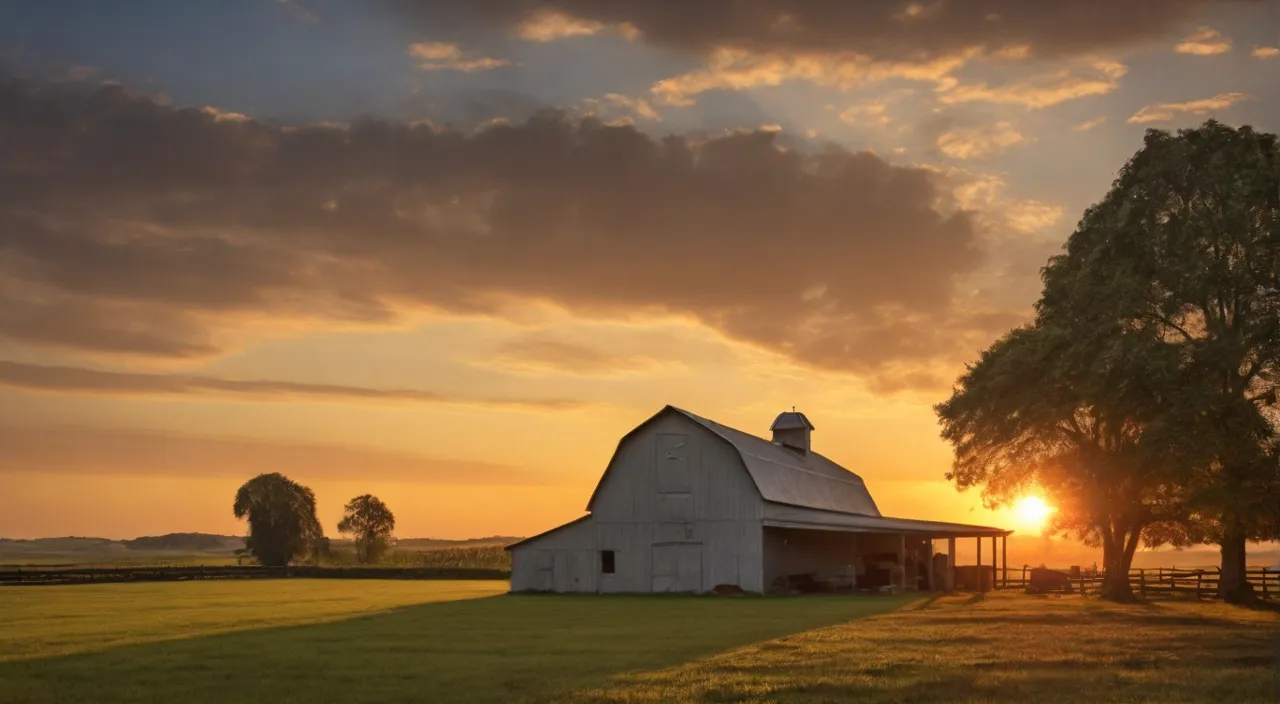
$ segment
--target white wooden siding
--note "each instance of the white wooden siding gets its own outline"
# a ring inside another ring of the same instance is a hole
[[[539,550],[590,550],[596,553],[589,571],[567,556],[552,573],[578,575],[578,583],[552,582],[553,590],[584,585],[603,593],[651,592],[656,586],[706,592],[721,584],[731,584],[753,592],[763,591],[761,533],[762,502],[737,452],[712,432],[680,414],[660,418],[623,442],[597,492],[590,521],[590,538],[575,525],[513,548],[512,591],[535,588],[539,584],[536,566],[521,553]],[[614,551],[615,573],[600,573],[599,551]],[[673,553],[685,568],[655,575],[654,564],[665,565]],[[698,548],[661,550],[655,559],[655,545],[702,546]],[[698,562],[696,570],[689,566],[690,559]]]
[[[595,547],[594,530],[591,520],[587,519],[561,528],[534,540],[512,547],[511,591],[598,592],[599,554]]]

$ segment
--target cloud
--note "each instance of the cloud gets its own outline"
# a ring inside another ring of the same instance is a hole
[[[888,103],[883,100],[873,100],[866,103],[850,106],[839,113],[838,118],[848,124],[858,126],[884,126],[892,121],[888,113]]]
[[[656,2],[652,0],[495,0],[467,4],[450,0],[382,0],[404,21],[423,30],[496,28],[510,32],[550,13],[583,23],[630,24],[647,43],[706,57],[728,47],[756,54],[784,53],[849,52],[895,61],[923,61],[960,54],[976,47],[988,52],[1019,50],[1029,56],[1083,55],[1158,39],[1202,15],[1214,3],[1210,0],[1142,0],[1134,3],[1111,0],[1080,0],[1068,3],[1027,2],[1023,0],[985,0],[981,2],[905,2],[901,0],[778,0],[766,4],[753,0],[702,0],[698,2]],[[1262,0],[1242,0],[1236,4],[1262,6]]]
[[[1219,32],[1206,26],[1201,26],[1193,33],[1176,45],[1174,50],[1178,53],[1202,56],[1223,54],[1229,52],[1233,46],[1230,39],[1222,37]]]
[[[947,156],[958,159],[982,158],[995,154],[1009,147],[1025,143],[1027,139],[1008,122],[999,122],[989,126],[976,128],[966,128],[945,132],[937,138],[937,147]]]
[[[1250,55],[1255,58],[1264,59],[1272,58],[1280,56],[1280,48],[1269,46],[1255,46]]]
[[[576,18],[549,8],[528,17],[515,26],[515,34],[526,41],[543,43],[571,37],[588,36],[596,34],[605,28],[604,23],[593,20]]]
[[[1061,69],[990,87],[986,82],[943,86],[938,98],[944,105],[972,102],[986,102],[1021,105],[1030,108],[1044,108],[1080,98],[1107,94],[1115,90],[1128,70],[1123,64],[1108,60],[1092,60],[1081,67]]]
[[[880,61],[862,53],[757,53],[745,49],[716,49],[708,58],[705,67],[656,82],[650,90],[660,100],[670,105],[685,106],[693,104],[695,96],[712,90],[740,90],[781,85],[786,82],[802,80],[825,86],[846,90],[855,86],[894,78],[942,83],[952,80],[950,75],[963,65],[971,53],[953,55],[922,61]]]
[[[100,69],[96,67],[87,65],[79,65],[71,67],[66,73],[66,79],[74,81],[86,81],[100,73]]]
[[[1208,98],[1179,103],[1165,103],[1145,106],[1126,121],[1131,124],[1142,124],[1154,122],[1175,120],[1178,114],[1205,115],[1217,111],[1225,110],[1240,102],[1251,99],[1250,95],[1237,92],[1230,92],[1216,95]]]
[[[43,474],[118,476],[252,477],[257,474],[292,469],[310,479],[349,480],[374,477],[379,480],[438,486],[541,485],[558,483],[556,477],[500,464],[423,455],[414,453],[316,443],[301,443],[79,427],[36,427],[0,426],[0,474],[38,471]]]
[[[1071,127],[1071,131],[1076,132],[1085,132],[1102,125],[1106,123],[1107,118],[1104,116],[1080,123]]]
[[[320,18],[316,13],[298,3],[296,0],[276,0],[278,4],[284,8],[295,19],[301,22],[312,24],[319,22]]]
[[[247,115],[235,112],[224,111],[212,106],[206,106],[202,108],[202,112],[209,115],[214,118],[215,122],[228,121],[243,122],[249,119]]]
[[[621,112],[626,120],[634,116],[649,121],[661,122],[662,118],[649,101],[645,99],[614,93],[609,93],[597,99],[586,99],[583,103],[589,114],[599,115],[603,118],[607,118],[609,113]]]
[[[548,373],[587,376],[611,376],[649,372],[664,364],[657,360],[641,355],[620,355],[607,353],[583,345],[537,336],[529,336],[506,343],[487,364],[517,371],[544,374]]]
[[[408,55],[424,60],[417,65],[420,70],[429,71],[447,70],[468,73],[510,66],[511,62],[507,60],[487,57],[466,57],[460,48],[455,44],[444,42],[423,42],[410,45]]]
[[[215,395],[263,400],[315,399],[341,401],[372,401],[464,405],[497,408],[527,409],[544,411],[575,409],[586,404],[572,400],[496,398],[472,399],[413,389],[388,389],[269,380],[235,380],[193,375],[121,372],[74,367],[37,365],[0,360],[0,386],[29,391],[78,394],[127,395]]]
[[[195,358],[223,353],[255,329],[279,331],[394,324],[421,314],[503,315],[514,301],[548,301],[583,316],[662,314],[686,317],[742,341],[815,366],[873,377],[895,365],[954,363],[969,318],[956,307],[957,281],[983,264],[984,249],[974,214],[937,205],[951,186],[932,170],[891,165],[875,155],[831,148],[812,155],[780,147],[776,132],[737,133],[707,138],[651,137],[633,128],[550,113],[474,131],[366,120],[343,126],[278,127],[253,120],[221,120],[199,109],[163,105],[114,85],[91,91],[71,85],[0,84],[0,203],[0,337],[23,344],[146,358]],[[828,282],[822,299],[801,298],[815,280]]]
[[[1061,206],[1034,200],[1022,200],[1009,204],[1004,210],[1005,221],[1012,230],[1025,234],[1031,234],[1043,231],[1061,221],[1065,211]]]

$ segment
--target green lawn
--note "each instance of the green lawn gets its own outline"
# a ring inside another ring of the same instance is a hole
[[[1277,701],[1280,622],[1275,614],[1191,602],[1117,608],[1075,598],[1035,598],[1017,595],[930,600],[843,597],[785,598],[588,597],[506,596],[505,583],[353,580],[257,580],[245,581],[0,588],[0,702],[518,702],[522,701],[717,702],[1211,701],[1217,704]]]

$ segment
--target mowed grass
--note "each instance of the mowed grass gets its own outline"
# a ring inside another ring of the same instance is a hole
[[[328,622],[428,603],[495,596],[508,590],[506,581],[447,581],[255,579],[50,586],[0,587],[0,663],[107,649],[122,646],[205,636],[226,632]]]
[[[1013,594],[933,599],[871,597],[754,598],[507,596],[504,583],[346,580],[226,582],[104,585],[0,589],[0,702],[768,702],[1275,702],[1280,691],[1280,621],[1275,613],[1182,602],[1120,607],[1074,597],[1039,598]]]

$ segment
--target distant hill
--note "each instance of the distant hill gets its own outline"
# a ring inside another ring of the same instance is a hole
[[[0,551],[9,552],[95,552],[105,550],[124,548],[120,542],[104,538],[68,536],[62,537],[27,539],[14,539],[0,538]]]
[[[224,560],[233,560],[235,551],[244,548],[244,537],[202,533],[172,533],[156,536],[143,536],[132,539],[114,540],[105,538],[72,536],[29,539],[0,539],[0,565],[71,564],[128,564],[186,562],[198,564],[216,564]],[[397,540],[397,551],[421,552],[459,548],[502,547],[521,539],[504,535],[465,539],[409,538]],[[332,541],[333,548],[350,550],[351,540],[334,537]]]
[[[199,533],[172,533],[159,536],[146,536],[121,541],[129,550],[219,552],[232,551],[244,548],[244,539],[240,537]]]

